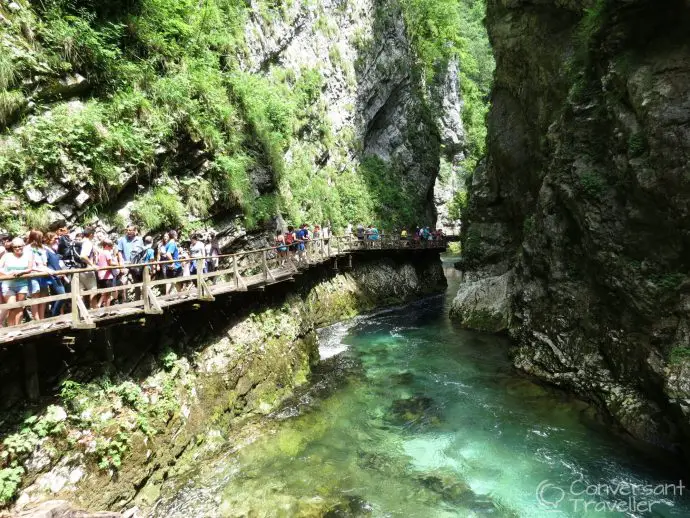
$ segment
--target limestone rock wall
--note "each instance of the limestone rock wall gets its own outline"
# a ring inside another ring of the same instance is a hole
[[[690,452],[690,395],[686,381],[690,341],[689,269],[690,253],[690,48],[686,34],[690,21],[690,4],[683,0],[660,3],[649,0],[584,2],[489,0],[487,25],[497,61],[489,124],[488,157],[472,178],[470,205],[463,230],[463,268],[468,284],[462,287],[453,310],[461,321],[473,328],[472,314],[486,307],[510,307],[497,329],[507,330],[518,340],[514,360],[520,368],[585,395],[605,408],[632,436],[671,451]],[[507,290],[491,289],[508,276]]]

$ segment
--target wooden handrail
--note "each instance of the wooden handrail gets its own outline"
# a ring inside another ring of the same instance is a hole
[[[7,276],[3,280],[28,280],[36,278],[57,276],[65,278],[71,288],[71,293],[30,298],[17,302],[0,304],[0,310],[13,310],[59,301],[71,301],[71,315],[45,319],[46,329],[41,328],[42,321],[31,321],[12,327],[0,328],[0,343],[20,338],[26,333],[33,335],[52,331],[51,326],[71,326],[75,328],[91,328],[95,326],[95,319],[107,319],[112,313],[116,316],[135,313],[157,314],[163,312],[161,307],[189,300],[191,294],[195,300],[210,301],[214,299],[214,293],[240,291],[291,278],[298,270],[298,266],[317,264],[342,254],[360,251],[402,249],[422,249],[431,247],[445,248],[445,240],[421,241],[411,239],[403,240],[396,236],[389,236],[382,233],[377,240],[360,239],[352,235],[321,237],[316,239],[296,240],[290,244],[283,244],[228,254],[221,254],[213,256],[191,257],[142,263],[71,269],[47,272],[36,272],[15,277]],[[78,274],[132,268],[142,268],[142,281],[130,284],[84,290]],[[151,274],[151,268],[195,261],[197,269],[195,273],[180,277],[166,277],[162,279],[154,279]],[[84,302],[86,298],[125,291],[132,300],[110,307],[89,309]],[[223,261],[226,266],[215,271],[204,271],[207,260]],[[304,254],[296,265],[293,257],[299,244],[304,244]],[[162,287],[167,291],[173,285],[177,287],[175,295],[159,294],[153,288]],[[220,283],[210,284],[213,278],[221,279]],[[287,252],[280,252],[281,247],[289,247]],[[270,257],[268,252],[276,252]]]

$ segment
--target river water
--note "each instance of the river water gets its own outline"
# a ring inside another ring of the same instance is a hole
[[[168,480],[153,515],[163,517],[227,516],[266,517],[435,517],[690,516],[690,504],[678,482],[612,435],[594,417],[594,410],[558,391],[534,383],[513,370],[506,355],[510,344],[503,338],[460,330],[448,320],[448,309],[458,282],[456,270],[446,267],[449,288],[446,294],[337,325],[319,332],[323,362],[310,385],[276,413],[249,444],[239,449],[229,444],[187,474]]]

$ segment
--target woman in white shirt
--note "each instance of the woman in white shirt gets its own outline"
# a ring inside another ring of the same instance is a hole
[[[28,237],[29,246],[25,250],[25,254],[32,254],[33,264],[33,271],[38,272],[49,272],[47,261],[47,254],[43,246],[43,232],[36,230],[31,230]],[[30,297],[38,299],[49,296],[49,283],[50,277],[46,276],[42,277],[35,277],[30,280]],[[34,320],[44,320],[47,303],[39,303],[31,306],[32,315]]]
[[[13,279],[17,277],[30,273],[33,268],[33,254],[24,254],[24,241],[20,238],[16,238],[12,240],[11,253],[6,253],[0,262],[0,271],[6,278],[2,280],[1,287],[3,296],[6,303],[20,302],[26,300],[29,293],[29,279]],[[14,308],[8,310],[8,326],[15,326],[21,323],[23,312],[23,308]]]

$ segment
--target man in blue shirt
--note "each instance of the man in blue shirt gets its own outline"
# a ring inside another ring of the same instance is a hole
[[[126,235],[120,238],[117,243],[117,249],[120,255],[121,262],[125,264],[130,263],[133,255],[138,253],[145,248],[142,238],[136,234],[138,234],[138,228],[134,225],[129,225],[126,230]]]
[[[179,260],[179,249],[176,242],[177,233],[174,229],[167,232],[168,240],[164,249],[164,256],[161,260],[170,260],[175,262],[165,265],[163,270],[165,278],[172,278],[181,277],[183,270]],[[175,285],[178,292],[182,289],[181,288],[179,283]],[[170,285],[166,284],[166,294],[169,292]]]

